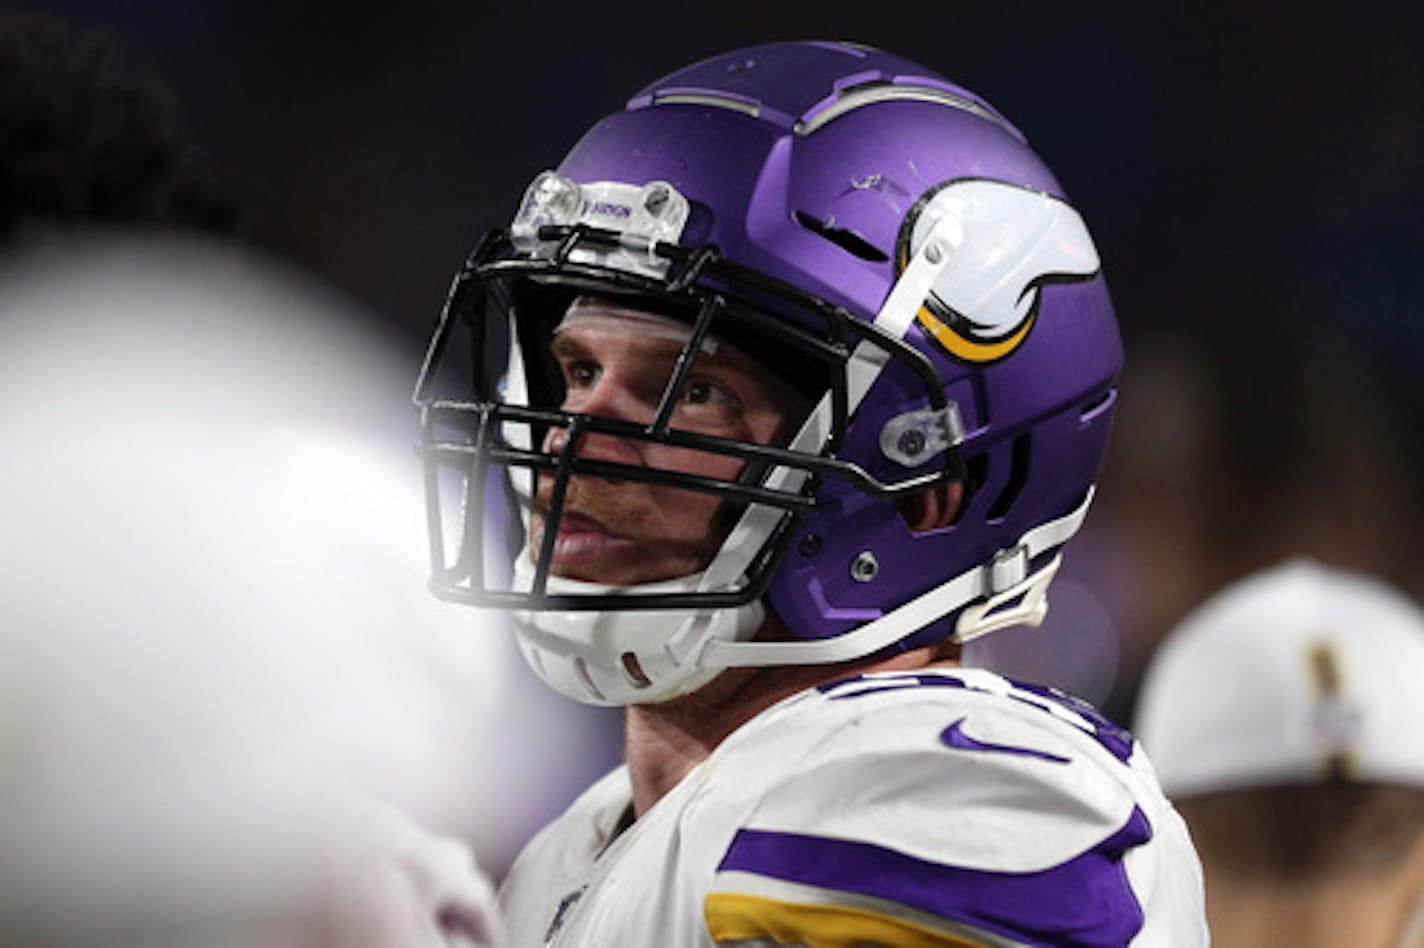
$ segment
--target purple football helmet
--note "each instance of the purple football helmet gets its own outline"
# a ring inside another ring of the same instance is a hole
[[[908,60],[854,44],[774,43],[714,57],[660,78],[592,128],[557,167],[531,183],[511,227],[490,232],[457,278],[417,386],[429,491],[434,590],[445,598],[515,611],[522,650],[540,676],[563,693],[594,704],[646,703],[693,691],[727,667],[833,662],[975,636],[1009,624],[1041,622],[1061,547],[1082,522],[1108,435],[1123,352],[1098,257],[1082,219],[1018,130],[981,98]],[[717,495],[729,513],[726,540],[704,571],[681,579],[617,588],[550,575],[548,564],[564,489],[575,476],[636,480]],[[593,292],[684,323],[686,345],[650,425],[563,411],[562,381],[550,368],[549,344],[572,298]],[[708,339],[727,340],[796,382],[812,406],[801,429],[784,444],[760,445],[682,432],[668,422],[690,365]],[[578,440],[592,433],[742,459],[739,477],[722,480],[580,457]],[[964,499],[951,524],[916,533],[897,510],[897,500],[949,479],[964,483]],[[541,476],[554,484],[540,550],[529,550],[530,499]],[[769,607],[797,640],[752,641]]]

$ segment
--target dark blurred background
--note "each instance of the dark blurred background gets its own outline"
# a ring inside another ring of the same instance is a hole
[[[1418,16],[1409,8],[1327,3],[1186,5],[839,2],[579,3],[404,2],[282,5],[230,0],[186,4],[77,0],[8,3],[9,13],[61,21],[72,49],[102,43],[104,71],[156,80],[173,100],[175,132],[244,180],[257,198],[245,236],[343,290],[372,312],[414,368],[453,272],[486,227],[507,222],[532,175],[554,165],[584,129],[653,77],[705,55],[756,42],[803,37],[858,40],[914,58],[984,95],[1026,133],[1083,212],[1099,244],[1129,349],[1118,428],[1087,537],[1070,550],[1064,606],[1045,629],[997,643],[1008,663],[1077,663],[1064,680],[1128,721],[1140,666],[1166,628],[1199,599],[1244,571],[1295,553],[1378,572],[1417,596],[1424,590],[1419,554],[1424,345],[1418,252],[1424,215],[1424,81]]]

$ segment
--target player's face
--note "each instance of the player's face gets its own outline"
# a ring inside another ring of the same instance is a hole
[[[578,475],[570,480],[550,571],[556,575],[620,586],[684,576],[706,567],[731,526],[718,514],[723,502],[715,495],[658,485]],[[608,318],[617,308],[603,307],[604,318],[571,322],[556,335],[552,346],[566,385],[565,410],[646,424],[654,420],[657,405],[684,344],[675,333],[637,319]],[[719,437],[768,444],[785,438],[804,415],[804,401],[750,357],[721,342],[713,352],[700,352],[672,416],[672,428]],[[593,434],[584,436],[575,449],[582,457],[734,480],[744,465],[740,460],[687,449]],[[553,483],[552,474],[539,477],[530,549],[539,550]],[[546,449],[561,448],[565,432],[559,428],[546,439]]]

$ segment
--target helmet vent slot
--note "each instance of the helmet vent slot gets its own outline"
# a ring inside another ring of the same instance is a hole
[[[981,103],[964,94],[949,89],[902,79],[895,82],[873,80],[854,84],[842,89],[833,97],[819,103],[801,117],[794,125],[794,132],[800,136],[809,136],[839,117],[863,107],[889,101],[919,102],[953,107],[994,123],[1016,135],[1016,131],[1001,117]]]
[[[629,682],[636,687],[641,688],[650,687],[652,683],[644,671],[639,660],[633,652],[624,652],[621,656],[621,663],[626,676]]]
[[[1088,424],[1093,422],[1105,411],[1114,405],[1116,397],[1116,389],[1109,389],[1086,404],[1080,412],[1079,421],[1083,424]]]
[[[889,256],[855,232],[818,219],[805,211],[797,210],[794,214],[797,223],[821,237],[835,244],[858,258],[875,263],[884,263],[889,261]]]
[[[588,669],[587,663],[582,657],[574,659],[575,670],[580,682],[593,699],[600,702],[606,700],[604,695],[595,684]]]
[[[985,484],[988,478],[988,454],[981,453],[965,459],[966,472],[963,484],[963,497],[955,514],[951,524],[958,524],[970,506],[979,489]]]
[[[987,514],[987,520],[992,521],[1001,520],[1008,514],[1019,497],[1028,480],[1031,437],[1026,433],[1016,437],[1012,444],[1009,476],[1002,490],[991,506]]]

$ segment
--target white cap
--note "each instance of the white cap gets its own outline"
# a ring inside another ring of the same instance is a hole
[[[1314,783],[1335,774],[1348,780],[1424,786],[1424,612],[1385,583],[1298,559],[1244,579],[1208,600],[1170,634],[1145,675],[1137,719],[1137,734],[1170,797],[1189,797],[1223,790],[1272,785]]]

